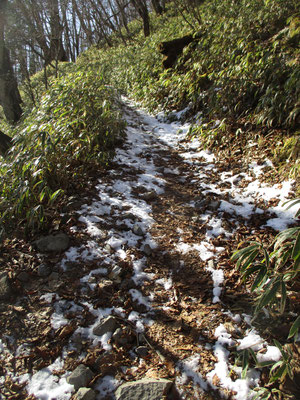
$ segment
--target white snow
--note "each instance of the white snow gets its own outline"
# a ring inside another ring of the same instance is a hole
[[[258,353],[257,355],[257,359],[259,363],[265,362],[268,361],[272,361],[276,362],[280,360],[282,356],[282,355],[279,349],[275,346],[267,346],[267,351],[264,353]]]
[[[142,193],[155,191],[158,196],[164,194],[166,180],[163,174],[177,175],[180,182],[192,179],[186,176],[177,168],[158,169],[149,155],[153,152],[158,159],[162,153],[155,153],[156,150],[173,148],[181,151],[182,162],[195,166],[192,181],[203,197],[212,193],[217,196],[227,195],[226,200],[220,198],[220,205],[214,211],[208,210],[199,216],[208,226],[204,239],[184,241],[184,230],[177,228],[179,238],[172,243],[174,252],[182,254],[194,251],[202,262],[214,261],[216,266],[223,247],[214,246],[214,239],[219,237],[230,238],[240,223],[238,217],[246,223],[254,213],[263,214],[263,210],[257,207],[257,201],[267,202],[274,198],[280,200],[279,206],[269,208],[270,216],[265,225],[278,230],[286,228],[293,220],[296,207],[288,211],[281,205],[292,191],[292,180],[271,187],[259,181],[266,167],[274,167],[268,159],[261,165],[253,161],[248,167],[248,171],[233,175],[231,171],[218,173],[215,155],[208,151],[199,150],[201,144],[198,139],[182,144],[190,128],[190,124],[182,124],[178,121],[170,123],[163,122],[161,113],[157,119],[138,108],[138,118],[131,114],[127,116],[127,140],[124,146],[116,151],[115,162],[121,164],[128,175],[120,177],[118,171],[110,171],[108,181],[100,179],[96,187],[98,194],[90,204],[84,204],[78,212],[78,225],[72,226],[72,232],[88,234],[89,239],[85,245],[69,248],[66,252],[60,266],[66,272],[69,264],[76,264],[80,268],[90,263],[94,266],[80,278],[81,291],[94,290],[97,285],[90,280],[97,275],[96,283],[106,276],[113,266],[128,263],[133,273],[132,279],[136,287],[128,290],[132,303],[144,306],[145,312],[138,312],[133,309],[127,317],[128,321],[136,326],[136,332],[144,332],[146,327],[153,324],[155,317],[155,293],[145,294],[145,284],[151,282],[155,284],[158,292],[164,289],[171,302],[178,299],[173,287],[172,271],[163,277],[147,272],[148,258],[142,253],[146,243],[154,250],[158,245],[149,231],[155,223],[152,205],[143,199]],[[244,320],[250,327],[242,339],[234,339],[221,322],[214,332],[215,344],[201,343],[202,348],[213,353],[216,359],[213,370],[204,377],[200,374],[201,356],[197,353],[176,363],[176,368],[179,373],[175,380],[179,388],[191,378],[199,394],[210,386],[214,387],[214,376],[218,377],[220,386],[236,393],[234,400],[251,399],[251,388],[259,384],[259,373],[249,369],[246,379],[237,378],[234,382],[229,375],[233,367],[240,378],[241,370],[229,364],[230,348],[240,351],[250,348],[258,352],[257,357],[260,362],[280,359],[280,352],[276,347],[267,345],[251,325],[251,316],[234,314],[224,309],[225,318],[231,318],[238,328]],[[93,334],[93,328],[105,317],[114,313],[125,319],[127,314],[123,308],[95,308],[87,299],[79,305],[62,299],[54,293],[45,293],[40,299],[54,308],[50,320],[51,327],[56,330],[71,322],[66,312],[81,312],[84,306],[97,318],[90,326],[78,326],[73,335],[105,350],[111,350],[111,331],[100,337]],[[58,358],[54,363],[33,374],[19,377],[20,382],[26,382],[28,394],[32,394],[41,400],[69,400],[74,390],[73,386],[67,383],[66,378],[70,371],[59,377],[52,372],[65,368],[63,358]],[[213,303],[220,302],[224,283],[224,272],[221,267],[216,268],[211,265],[205,268],[211,273],[212,280],[211,293]],[[111,376],[104,376],[95,383],[94,388],[101,398],[113,393],[120,382]],[[223,227],[223,213],[231,214],[232,230]],[[5,356],[5,346],[0,338],[0,358]],[[140,235],[133,232],[135,226],[139,226],[144,234]],[[183,260],[178,261],[183,274],[185,267]],[[30,347],[24,346],[17,351],[31,351]],[[239,187],[240,180],[245,181],[247,186]],[[191,201],[188,206],[195,208],[195,202]],[[133,247],[138,250],[133,254],[129,251]],[[131,213],[131,217],[123,218],[125,213]],[[178,119],[187,111],[183,111],[177,115]],[[221,187],[216,182],[227,183]],[[118,229],[123,224],[128,229]],[[163,309],[168,310],[167,304]]]
[[[63,369],[63,362],[59,357],[55,362],[47,367],[40,370],[32,375],[28,375],[21,377],[21,382],[27,382],[27,390],[29,395],[33,394],[36,397],[41,400],[69,400],[74,390],[74,386],[67,383],[66,378],[69,373],[65,374],[60,377],[55,375],[53,375],[53,371]]]

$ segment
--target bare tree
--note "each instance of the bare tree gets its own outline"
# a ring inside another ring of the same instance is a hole
[[[5,36],[6,12],[7,0],[0,0],[0,103],[2,106],[5,115],[8,121],[15,123],[20,119],[22,114],[22,110],[20,105],[22,102],[17,83],[10,58],[9,50],[7,48],[5,44]]]
[[[67,61],[67,55],[63,45],[62,35],[63,31],[63,26],[61,22],[59,4],[58,0],[45,0],[41,1],[35,0],[15,0],[12,5],[12,9],[20,15],[26,25],[25,35],[24,39],[34,52],[36,52],[43,57],[45,65],[49,65],[53,61]],[[23,26],[21,26],[21,30],[18,31],[18,25],[15,26],[16,34],[24,36]],[[36,44],[41,49],[37,51]]]
[[[164,4],[159,1],[161,0],[151,0],[151,1],[153,8],[158,15],[160,15],[164,12],[165,8],[165,5]]]
[[[135,8],[138,13],[142,19],[143,21],[144,36],[147,37],[150,35],[150,21],[149,14],[146,1],[144,0],[131,0],[131,1]]]

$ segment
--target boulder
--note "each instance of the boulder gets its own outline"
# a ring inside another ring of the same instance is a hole
[[[67,378],[67,382],[72,385],[74,385],[75,390],[77,390],[82,387],[86,387],[89,382],[90,382],[94,375],[92,371],[86,366],[82,364],[80,364]]]
[[[148,356],[149,352],[149,349],[145,346],[138,346],[135,350],[135,351],[138,356],[143,358]]]
[[[143,196],[141,196],[144,200],[149,201],[157,199],[157,195],[156,191],[152,190],[147,192],[143,194],[141,195]]]
[[[109,275],[109,278],[114,280],[115,279],[116,279],[120,278],[121,272],[122,274],[122,268],[120,266],[116,265],[112,268],[112,269]]]
[[[135,224],[133,227],[133,233],[138,236],[144,236],[144,233],[142,229],[139,225],[140,224]]]
[[[173,382],[169,380],[165,379],[150,379],[147,378],[132,382],[128,382],[122,385],[117,389],[115,394],[116,400],[161,400],[166,397],[172,388]]]
[[[117,319],[116,318],[112,316],[109,316],[105,318],[98,324],[93,328],[93,334],[99,336],[101,336],[109,332],[113,332],[117,329],[118,325]]]
[[[65,250],[69,247],[70,241],[69,237],[66,234],[62,233],[57,233],[59,234],[45,236],[35,241],[35,244],[37,248],[40,252],[45,253],[49,252],[58,253]]]
[[[94,400],[96,399],[96,395],[95,391],[90,388],[82,387],[81,387],[76,394],[74,400]]]
[[[152,249],[150,245],[146,243],[143,248],[143,251],[145,255],[150,256],[151,256],[152,252]]]

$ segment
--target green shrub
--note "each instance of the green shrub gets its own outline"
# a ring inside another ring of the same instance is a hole
[[[276,237],[270,248],[266,248],[262,243],[254,242],[242,249],[237,251],[233,254],[232,258],[240,272],[244,281],[252,281],[251,291],[256,293],[256,307],[254,311],[254,318],[263,308],[268,307],[277,310],[282,314],[286,310],[287,295],[288,291],[297,280],[300,269],[300,227],[293,227],[280,232]],[[281,352],[281,358],[278,362],[270,361],[262,363],[258,363],[255,353],[252,349],[246,349],[240,352],[239,351],[237,363],[241,360],[243,372],[243,377],[245,377],[251,360],[257,368],[267,367],[271,367],[269,373],[269,385],[276,381],[284,382],[287,374],[292,380],[296,366],[293,359],[293,353],[289,344],[283,346],[275,339],[274,343]],[[278,399],[282,395],[281,391],[275,388],[271,389],[267,388],[257,388],[257,392],[254,398],[266,400],[278,395]],[[300,316],[298,316],[292,325],[287,339],[292,339],[297,340],[300,326]],[[289,208],[300,203],[300,198],[289,202]],[[300,215],[300,208],[295,215],[297,219]]]
[[[115,90],[104,84],[101,75],[97,76],[94,70],[82,70],[78,69],[57,79],[53,79],[50,87],[41,98],[39,106],[33,110],[15,130],[20,132],[15,135],[14,144],[7,159],[1,163],[0,170],[2,179],[0,210],[3,223],[12,222],[12,218],[25,218],[29,226],[40,226],[45,220],[45,206],[53,202],[63,190],[67,190],[72,181],[85,172],[88,165],[92,163],[105,166],[111,158],[117,141],[122,137],[125,125],[121,117],[121,113]]]

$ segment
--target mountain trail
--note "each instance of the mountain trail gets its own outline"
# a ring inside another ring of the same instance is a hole
[[[260,320],[261,332],[251,321],[252,299],[229,257],[243,240],[272,240],[277,231],[293,224],[293,210],[285,211],[281,204],[293,191],[293,182],[283,182],[270,186],[264,182],[264,174],[273,166],[269,160],[247,162],[239,152],[221,159],[208,151],[201,150],[198,139],[189,142],[186,137],[190,125],[178,122],[166,123],[161,115],[156,118],[135,107],[124,98],[124,111],[127,122],[127,139],[117,151],[111,169],[106,174],[100,173],[94,186],[96,170],[85,191],[74,196],[72,204],[79,208],[65,211],[63,232],[70,238],[70,245],[65,252],[24,255],[30,280],[14,278],[15,290],[22,294],[15,297],[15,304],[1,304],[1,317],[0,364],[4,378],[0,378],[0,399],[17,399],[70,400],[76,392],[70,376],[78,365],[85,365],[93,373],[86,382],[75,387],[89,386],[98,399],[113,399],[120,384],[146,378],[165,378],[174,382],[171,399],[228,399],[245,400],[251,397],[251,389],[263,383],[264,376],[257,370],[250,368],[245,379],[241,379],[241,368],[235,365],[235,352],[248,348],[259,351],[262,359],[279,360],[280,352],[271,344],[275,334],[267,315]],[[276,337],[286,334],[283,327],[277,327]],[[41,264],[48,273],[41,274]]]

